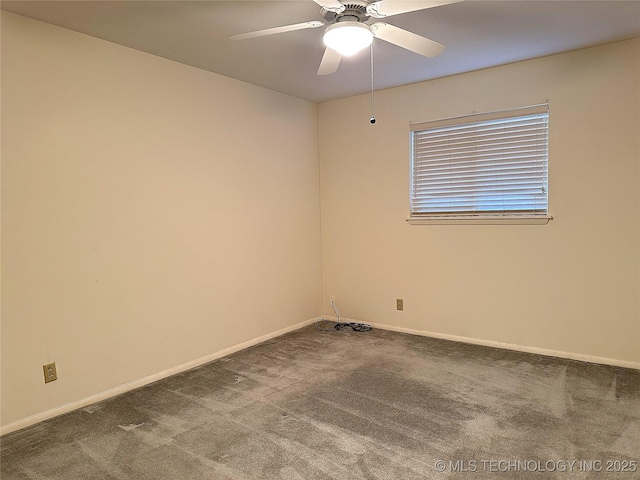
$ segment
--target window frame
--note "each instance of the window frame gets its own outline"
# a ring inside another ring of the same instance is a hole
[[[549,120],[549,103],[543,103],[531,106],[499,111],[476,114],[425,122],[410,122],[410,133],[409,137],[410,145],[409,206],[410,216],[406,219],[409,224],[419,225],[426,224],[515,224],[523,225],[546,224],[554,217],[549,214],[549,197],[548,186],[546,193],[547,198],[546,211],[540,213],[511,211],[506,210],[499,212],[495,211],[484,213],[480,210],[471,213],[467,212],[446,212],[418,213],[414,212],[414,198],[415,184],[414,169],[416,163],[414,157],[414,132],[453,126],[470,125],[496,120],[547,114],[547,138],[546,177],[545,188],[548,184],[549,170],[548,152],[549,140],[548,124]]]

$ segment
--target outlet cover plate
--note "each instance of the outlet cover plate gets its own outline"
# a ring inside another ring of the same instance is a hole
[[[44,367],[43,368],[44,378],[45,383],[48,383],[57,380],[57,374],[55,362],[53,362],[42,366]]]

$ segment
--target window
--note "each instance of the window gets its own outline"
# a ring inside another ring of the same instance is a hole
[[[537,106],[411,125],[412,155],[411,217],[409,223],[439,223],[443,222],[474,223],[546,223],[552,218],[548,213],[548,104]]]

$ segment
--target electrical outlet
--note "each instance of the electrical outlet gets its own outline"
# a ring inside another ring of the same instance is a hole
[[[333,296],[330,296],[330,303],[335,303],[335,296],[331,295]]]
[[[396,299],[396,304],[397,310],[403,310],[403,299]]]
[[[48,383],[57,380],[57,374],[55,362],[54,362],[44,365],[43,364],[44,379],[45,383]]]

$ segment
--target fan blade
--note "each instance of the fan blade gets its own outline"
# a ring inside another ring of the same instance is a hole
[[[371,25],[371,31],[375,37],[419,54],[429,58],[437,56],[444,51],[445,45],[439,43],[408,31],[383,22],[378,22]]]
[[[337,69],[340,63],[341,59],[341,54],[334,50],[330,48],[326,48],[320,66],[318,70],[317,75],[328,75],[334,73]]]
[[[317,21],[311,21],[302,23],[284,26],[265,29],[241,34],[237,34],[229,37],[230,39],[235,41],[276,34],[303,29],[316,28],[324,25],[324,23]]]
[[[340,1],[336,0],[312,0],[317,4],[329,11],[336,13],[342,13],[345,9],[344,5]]]
[[[462,0],[385,0],[381,0],[370,4],[366,8],[367,14],[375,18],[380,18],[434,7],[461,2]]]

